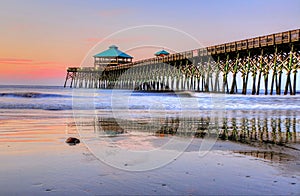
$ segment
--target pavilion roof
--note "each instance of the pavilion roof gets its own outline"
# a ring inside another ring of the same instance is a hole
[[[161,50],[155,53],[156,56],[161,55],[169,55],[170,53],[164,50]]]
[[[130,58],[134,58],[129,55],[119,50],[118,51],[118,47],[114,45],[113,45],[109,47],[110,48],[106,50],[93,56],[94,57],[115,57]]]

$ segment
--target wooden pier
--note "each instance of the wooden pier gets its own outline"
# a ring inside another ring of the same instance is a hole
[[[108,61],[107,66],[96,66],[96,57],[94,67],[68,67],[64,87],[66,87],[69,80],[70,87],[77,88],[129,89],[133,90],[152,91],[162,91],[169,90],[178,91],[183,90],[209,92],[220,92],[233,94],[238,93],[238,81],[242,81],[242,94],[247,94],[247,89],[251,89],[251,94],[258,95],[263,90],[265,94],[275,94],[280,95],[283,90],[283,94],[296,95],[296,89],[297,73],[300,68],[300,29],[289,31],[232,42],[178,53],[141,60],[133,62],[129,60],[130,63],[125,63],[112,65]],[[284,88],[280,89],[283,84]],[[286,73],[286,77],[282,76]]]

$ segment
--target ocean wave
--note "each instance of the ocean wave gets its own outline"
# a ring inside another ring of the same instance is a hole
[[[23,109],[29,110],[33,109],[34,110],[54,110],[52,111],[61,110],[71,110],[73,109],[72,105],[62,104],[61,105],[57,104],[49,104],[51,105],[45,104],[20,104],[14,103],[16,104],[2,104],[0,105],[0,109],[8,109],[19,110],[17,109],[25,110]]]
[[[15,92],[11,93],[0,93],[0,97],[4,97],[21,98],[70,98],[73,96],[69,95],[52,94],[47,93],[43,93],[29,92]]]
[[[218,106],[202,104],[197,107],[185,107],[181,108],[180,106],[172,106],[156,107],[152,107],[145,105],[140,105],[118,106],[112,106],[109,104],[95,104],[92,108],[87,106],[75,106],[71,103],[59,104],[55,103],[47,104],[34,104],[24,103],[20,104],[16,103],[0,103],[0,109],[10,109],[15,110],[22,109],[31,110],[50,110],[54,111],[65,110],[108,110],[133,111],[131,112],[138,111],[195,111],[214,110],[218,111],[223,110],[223,111],[234,110],[238,111],[239,110],[254,110],[258,111],[271,110],[281,110],[298,111],[300,110],[300,106],[288,105],[270,105],[258,104],[251,106],[243,104],[228,105],[222,106]]]
[[[175,94],[169,93],[148,93],[136,92],[129,94],[128,91],[117,91],[113,93],[107,90],[98,90],[96,93],[88,91],[75,93],[69,89],[45,89],[27,89],[26,91],[23,89],[12,89],[6,88],[0,92],[0,109],[16,109],[61,110],[92,110],[128,110],[133,112],[148,111],[152,110],[157,111],[161,110],[172,111],[193,111],[197,110],[201,111],[208,110],[262,110],[289,110],[300,111],[300,96],[280,96],[275,95],[271,96],[263,95],[218,95],[203,93],[192,93],[193,98],[188,97],[185,92]]]

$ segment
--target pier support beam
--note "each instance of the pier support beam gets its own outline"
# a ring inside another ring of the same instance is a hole
[[[76,76],[76,72],[68,71],[67,70],[66,80],[65,78],[64,89],[66,87],[68,79],[69,80],[70,79],[71,80],[70,84],[70,88],[72,88],[73,82],[75,80]]]

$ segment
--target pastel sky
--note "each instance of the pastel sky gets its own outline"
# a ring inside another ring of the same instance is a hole
[[[130,43],[135,42],[151,44],[151,39],[155,38],[155,31],[145,29],[141,35],[137,32],[119,34],[103,44],[91,50],[99,41],[103,41],[108,36],[125,28],[143,25],[158,25],[171,27],[185,32],[199,41],[203,46],[207,46],[277,32],[300,28],[300,0],[294,0],[211,0],[178,1],[172,0],[130,1],[68,0],[1,0],[0,7],[0,85],[7,84],[63,85],[66,68],[70,66],[79,66],[88,54],[87,58],[91,60],[91,52],[100,52],[112,43],[127,51],[137,59],[153,56],[152,50],[156,50],[157,48],[138,50],[131,47]],[[192,47],[185,39],[178,39],[175,32],[167,36],[177,45],[176,50],[183,51]],[[173,49],[168,44],[164,43],[158,46]],[[162,39],[167,35],[163,34]]]

